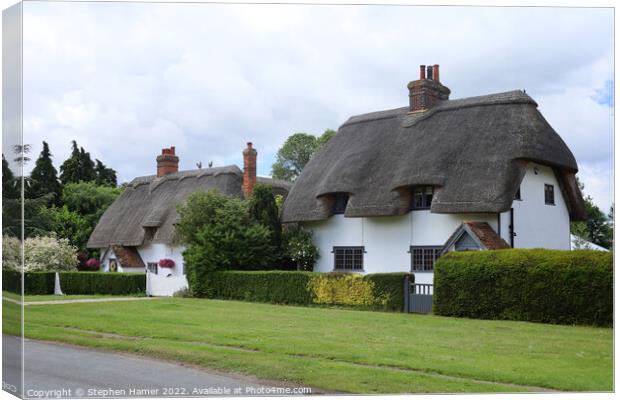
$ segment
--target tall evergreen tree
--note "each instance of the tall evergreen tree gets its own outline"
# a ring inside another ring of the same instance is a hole
[[[95,164],[92,160],[89,153],[85,151],[83,147],[80,147],[80,156],[79,160],[80,170],[80,180],[87,182],[96,180]]]
[[[35,166],[32,171],[30,177],[30,185],[26,194],[30,198],[37,198],[49,193],[52,194],[51,201],[54,204],[59,204],[62,193],[62,186],[57,176],[57,171],[53,165],[51,157],[52,156],[47,142],[43,141],[43,149],[39,157],[36,161]]]
[[[63,163],[60,167],[60,179],[63,184],[71,183],[75,183],[79,182],[80,174],[79,167],[80,169],[80,154],[79,149],[75,140],[72,143],[72,152],[69,158],[63,162]]]
[[[96,159],[96,164],[95,168],[96,178],[95,182],[99,185],[116,187],[117,183],[116,171],[111,168],[107,168],[100,160]]]
[[[78,183],[82,181],[88,182],[89,181],[95,181],[96,179],[95,167],[94,163],[90,157],[90,153],[86,152],[83,147],[79,147],[74,139],[72,142],[72,151],[71,156],[60,166],[60,179],[63,184],[72,183]]]
[[[9,166],[9,165],[3,154],[2,157],[2,197],[6,199],[14,199],[19,198],[20,192],[18,182],[15,178],[13,173]]]

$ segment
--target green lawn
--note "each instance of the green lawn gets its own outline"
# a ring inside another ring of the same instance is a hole
[[[116,298],[121,297],[138,297],[138,295],[124,295],[120,296],[104,295],[26,295],[23,300],[27,302],[44,301],[59,301],[63,300],[84,299]],[[2,291],[2,297],[8,298],[20,301],[22,296],[8,291]]]
[[[265,379],[285,380],[328,390],[361,393],[475,392],[538,390],[529,386],[572,391],[612,391],[612,329],[550,325],[507,321],[487,321],[404,314],[284,306],[228,301],[172,298],[149,302],[122,302],[87,304],[32,305],[25,307],[27,337],[130,352],[176,360],[221,370],[253,375]],[[4,302],[4,333],[17,333],[18,319],[14,304]]]

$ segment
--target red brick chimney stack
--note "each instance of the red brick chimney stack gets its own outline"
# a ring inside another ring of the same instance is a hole
[[[178,168],[179,158],[175,154],[175,147],[171,146],[170,148],[166,148],[162,149],[162,154],[157,156],[156,160],[157,162],[157,176],[161,177],[169,174],[178,172]]]
[[[439,78],[439,64],[430,66],[420,65],[420,79],[415,81],[410,82],[407,86],[409,90],[410,107],[410,112],[414,113],[426,111],[434,106],[441,101],[448,100],[450,93],[450,89],[440,83]]]
[[[243,151],[244,170],[243,171],[243,192],[246,199],[249,199],[251,196],[256,183],[257,178],[256,171],[256,165],[257,151],[252,147],[252,143],[248,142],[246,147]]]

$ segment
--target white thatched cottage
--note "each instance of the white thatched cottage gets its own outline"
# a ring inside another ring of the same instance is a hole
[[[537,109],[537,103],[521,90],[449,101],[450,90],[439,81],[439,66],[420,67],[420,79],[409,83],[409,106],[351,117],[340,127],[338,132],[308,164],[296,181],[284,204],[282,222],[297,222],[312,230],[321,255],[314,271],[357,271],[366,273],[398,271],[414,271],[417,283],[432,283],[434,262],[442,252],[453,250],[498,249],[508,247],[570,249],[570,220],[582,220],[585,215],[583,200],[575,179],[577,164],[570,150]]]
[[[249,198],[256,183],[271,185],[275,194],[288,195],[289,183],[265,177],[256,177],[256,151],[249,142],[243,152],[244,168],[242,172],[236,165],[183,171],[178,171],[179,158],[175,153],[175,148],[163,149],[161,155],[157,156],[157,174],[149,176],[135,178],[112,205],[104,213],[90,237],[88,243],[89,248],[101,249],[101,271],[138,272],[149,271],[148,279],[149,293],[157,295],[169,295],[187,286],[182,255],[184,247],[175,242],[174,225],[177,221],[176,205],[184,201],[190,193],[215,189],[226,195],[241,198]]]

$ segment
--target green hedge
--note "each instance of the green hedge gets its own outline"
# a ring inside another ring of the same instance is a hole
[[[503,319],[565,324],[580,324],[610,326],[613,321],[613,253],[594,251],[569,251],[534,249],[513,249],[509,250],[474,252],[453,252],[441,257],[435,265],[433,307],[434,313],[440,315],[487,319]]]
[[[373,274],[368,275],[333,273],[324,273],[293,271],[218,271],[208,275],[203,297],[283,304],[310,305],[339,305],[365,309],[375,309],[390,311],[402,311],[404,302],[404,283],[405,273]]]
[[[53,294],[54,290],[55,276],[54,272],[28,272],[24,274],[24,295],[38,295]],[[3,289],[14,293],[21,294],[21,272],[10,270],[2,270],[2,285]]]
[[[63,293],[69,295],[77,294],[84,295],[97,294],[116,295],[137,294],[146,292],[146,274],[141,273],[81,272],[60,272],[60,285]]]
[[[145,293],[146,289],[146,275],[142,273],[119,273],[97,272],[60,272],[59,275],[62,293],[70,295],[85,295],[96,294],[119,295]],[[25,272],[24,295],[45,295],[54,293],[55,277],[55,272]],[[2,270],[3,290],[21,294],[21,275],[18,271]]]

